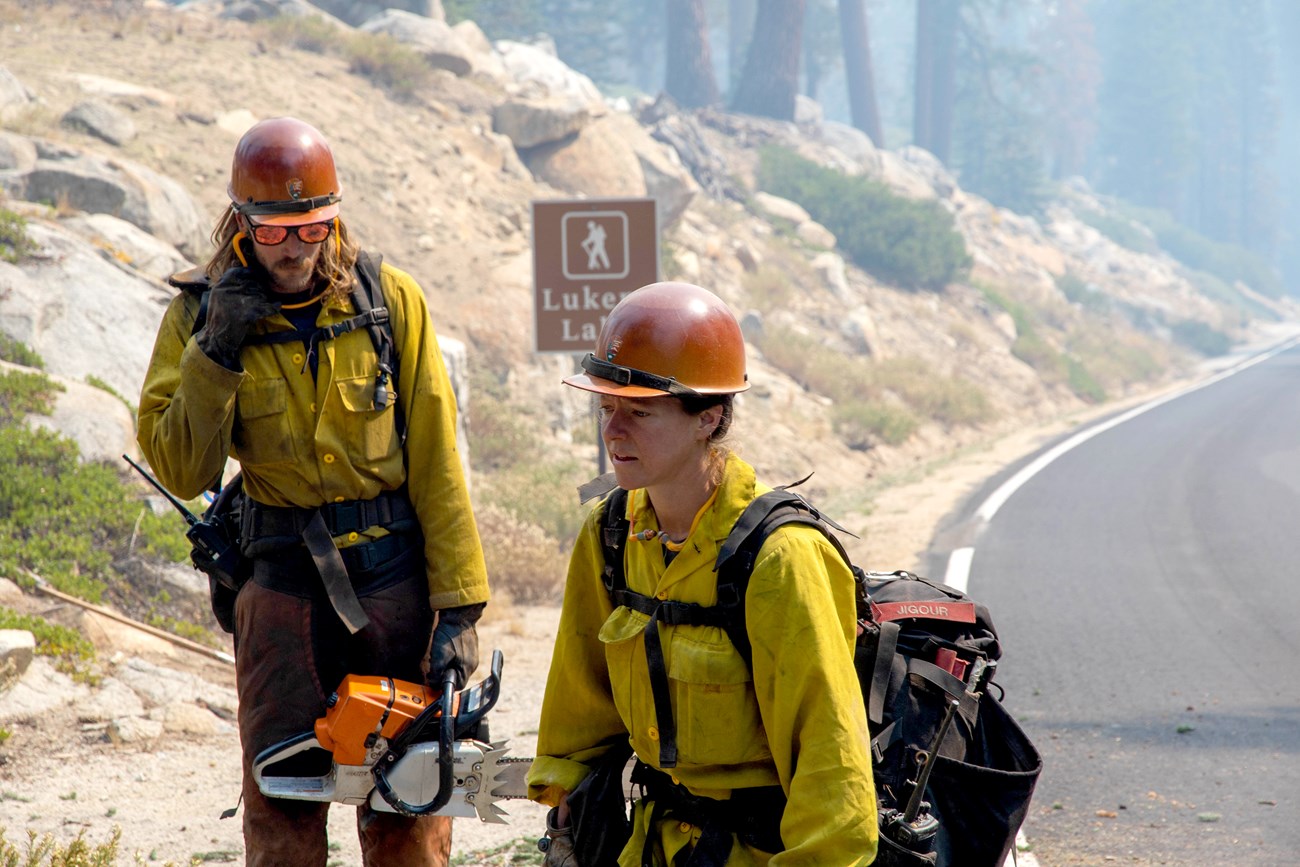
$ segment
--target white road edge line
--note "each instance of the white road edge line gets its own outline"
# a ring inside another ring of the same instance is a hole
[[[991,494],[974,512],[981,525],[987,525],[999,510],[1020,487],[1062,455],[1092,438],[1163,404],[1206,387],[1264,361],[1300,342],[1300,336],[1296,336],[1202,381],[1146,403],[1078,433],[1045,452],[1010,477]],[[943,582],[963,593],[967,592],[975,548],[970,546],[956,549],[950,553]],[[1003,867],[1040,867],[1038,860],[1028,849],[1029,843],[1022,831],[1017,831],[1015,844],[1005,860]]]
[[[1017,490],[1058,458],[1090,439],[1161,405],[1206,387],[1260,363],[1300,343],[1300,336],[1294,336],[1204,380],[1143,404],[1075,434],[1048,450],[1019,470],[994,490],[974,512],[974,516],[981,525],[986,525]],[[950,555],[944,581],[965,592],[974,555],[974,547],[954,549]]]

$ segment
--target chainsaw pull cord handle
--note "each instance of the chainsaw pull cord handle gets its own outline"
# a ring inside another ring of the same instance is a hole
[[[435,813],[449,803],[453,789],[455,718],[453,711],[456,684],[453,676],[448,676],[444,684],[440,703],[438,707],[440,727],[439,736],[439,784],[437,793],[431,801],[422,805],[412,805],[401,799],[393,789],[387,778],[387,769],[396,765],[397,761],[405,755],[409,745],[427,725],[435,708],[429,707],[399,735],[391,743],[387,752],[375,765],[372,772],[377,790],[383,799],[399,814],[410,817],[417,817]]]

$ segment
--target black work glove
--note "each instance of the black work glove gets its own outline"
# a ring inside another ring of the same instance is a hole
[[[196,337],[199,346],[208,357],[230,370],[243,370],[239,360],[240,349],[249,328],[256,322],[280,310],[280,303],[271,299],[269,288],[260,277],[259,271],[252,268],[236,266],[227,270],[210,289],[205,325]]]
[[[538,840],[538,848],[545,854],[544,867],[579,867],[575,852],[571,824],[559,825],[558,814],[559,808],[552,808],[546,816],[546,834]]]
[[[478,665],[478,640],[475,626],[485,607],[485,602],[473,605],[444,609],[438,611],[438,623],[433,632],[429,651],[426,682],[431,688],[438,689],[442,687],[448,675],[455,677],[456,690],[463,688]]]

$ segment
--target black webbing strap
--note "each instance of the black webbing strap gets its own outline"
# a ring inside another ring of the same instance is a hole
[[[382,492],[373,499],[324,504],[318,509],[266,506],[247,499],[241,517],[241,538],[249,542],[266,537],[281,537],[300,536],[317,512],[321,515],[330,536],[337,536],[352,532],[359,532],[376,526],[391,529],[396,525],[415,520],[416,514],[405,485],[395,490]]]
[[[744,604],[749,581],[760,551],[767,538],[781,526],[796,523],[815,527],[821,531],[836,549],[845,563],[850,561],[838,539],[826,529],[828,524],[842,530],[838,525],[823,516],[800,496],[780,487],[761,495],[750,503],[736,522],[720,550],[716,563],[719,606],[725,609],[728,616],[723,626],[748,667],[752,670],[752,645],[746,625]]]
[[[869,721],[878,726],[883,722],[884,706],[894,657],[896,653],[900,627],[898,623],[887,621],[879,624],[879,634],[873,670],[870,677],[871,688],[867,703]]]
[[[601,523],[601,542],[605,563],[602,580],[614,606],[625,606],[649,616],[644,631],[645,646],[659,739],[659,766],[663,768],[675,767],[677,763],[676,725],[661,638],[658,627],[661,622],[667,625],[704,625],[725,626],[727,612],[719,607],[710,607],[673,600],[662,600],[630,590],[626,583],[624,551],[630,528],[626,515],[627,490],[616,488],[606,497]]]
[[[355,634],[368,624],[369,619],[361,607],[349,577],[341,555],[326,527],[321,514],[318,510],[302,533],[303,542],[310,553],[323,582],[328,597],[333,608],[349,631]]]
[[[603,579],[613,605],[627,607],[650,616],[643,632],[660,744],[660,768],[675,768],[677,760],[676,726],[661,639],[657,625],[708,625],[723,628],[751,671],[753,651],[745,620],[745,599],[749,578],[764,540],[779,527],[790,522],[820,527],[847,563],[849,558],[836,538],[826,530],[824,520],[803,498],[782,488],[760,495],[747,506],[724,542],[716,562],[718,604],[711,606],[659,599],[631,591],[626,584],[624,549],[631,528],[626,516],[627,491],[617,487],[606,497],[601,523],[601,543],[605,562]]]
[[[353,289],[352,298],[355,307],[361,315],[383,311],[383,321],[371,321],[367,326],[378,357],[378,368],[374,401],[375,409],[385,409],[389,400],[397,398],[397,360],[392,327],[379,327],[389,325],[388,310],[384,307],[380,278],[381,257],[372,257],[363,251],[358,254],[356,269],[360,291]],[[404,443],[406,434],[405,419],[399,402],[395,407],[395,422],[399,440]],[[388,386],[391,380],[392,386],[391,393]]]
[[[715,799],[694,794],[684,785],[673,782],[668,775],[638,760],[631,773],[631,783],[642,787],[653,806],[651,825],[664,818],[687,822],[701,829],[701,836],[684,863],[689,867],[723,867],[727,862],[735,837],[761,851],[775,853],[785,849],[780,834],[780,822],[787,799],[780,785],[733,789],[729,799]],[[658,840],[656,835],[650,834],[642,853],[642,867],[654,867],[654,847]]]

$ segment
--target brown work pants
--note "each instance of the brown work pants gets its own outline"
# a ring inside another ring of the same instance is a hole
[[[252,776],[252,762],[259,752],[288,737],[309,730],[326,711],[326,700],[347,673],[387,676],[422,683],[421,663],[427,650],[432,620],[422,565],[374,592],[358,587],[360,602],[371,622],[359,632],[350,636],[323,594],[312,590],[301,596],[273,590],[250,580],[241,590],[236,604],[236,650],[239,723],[242,745],[245,864],[254,867],[325,867],[328,855],[326,828],[328,803],[272,798],[262,795]],[[357,821],[364,866],[446,867],[450,855],[451,819],[437,816],[414,819],[358,806]]]

